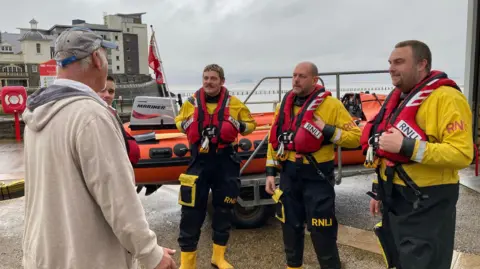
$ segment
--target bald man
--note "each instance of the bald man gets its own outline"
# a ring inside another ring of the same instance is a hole
[[[287,265],[289,269],[297,269],[303,266],[304,233],[306,221],[320,266],[324,269],[340,269],[341,265],[336,242],[338,229],[338,225],[335,215],[334,168],[334,145],[349,148],[358,148],[361,132],[341,102],[322,86],[318,84],[318,70],[315,64],[308,62],[302,62],[294,68],[292,83],[293,89],[286,94],[281,103],[276,109],[273,125],[270,131],[266,167],[267,174],[266,185],[266,190],[277,203],[277,210],[276,217],[282,222],[283,238]],[[275,176],[280,171],[280,186],[276,190],[275,181]]]

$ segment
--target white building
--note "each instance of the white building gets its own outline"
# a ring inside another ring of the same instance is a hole
[[[136,74],[134,73],[149,75],[148,58],[148,32],[147,25],[142,22],[142,16],[146,13],[136,13],[134,14],[126,14],[104,15],[104,24],[110,29],[116,29],[121,30],[122,34],[121,39],[123,45],[120,50],[120,57],[124,56],[124,66],[126,74]],[[115,57],[118,55],[113,55],[111,56]]]
[[[143,82],[150,77],[148,63],[148,38],[147,25],[142,23],[142,13],[126,14],[104,15],[104,24],[91,24],[79,19],[72,20],[72,25],[55,25],[48,29],[37,29],[38,22],[34,20],[30,21],[31,28],[19,28],[20,33],[0,33],[0,85],[22,85],[28,87],[38,87],[40,79],[37,66],[53,58],[54,50],[54,42],[60,33],[74,26],[80,26],[89,28],[108,40],[116,42],[119,46],[119,50],[109,50],[108,58],[109,66],[109,73],[117,76],[119,80],[129,81],[124,75],[132,76],[145,75],[132,80],[136,82]]]
[[[38,64],[42,63],[50,59],[50,48],[51,40],[46,36],[37,30],[37,22],[33,18],[30,22],[31,28],[20,34],[16,34],[0,33],[0,86],[15,85],[19,85],[27,87],[35,87],[39,86],[39,82],[40,76],[38,72]]]

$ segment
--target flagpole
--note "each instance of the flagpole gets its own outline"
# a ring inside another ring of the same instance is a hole
[[[160,58],[155,36],[155,30],[154,32],[153,27],[151,24],[152,35],[151,40],[152,41],[153,39],[155,42],[153,45],[155,48],[155,52],[154,50],[155,58],[159,61],[159,65],[161,69],[163,66]],[[163,94],[165,97],[166,95],[166,88],[162,87],[161,87],[161,91],[160,94]],[[163,78],[164,82],[163,84],[166,84],[165,77],[162,70],[159,71],[163,74],[161,74]],[[151,47],[152,46],[151,42],[150,43]],[[157,81],[157,87],[158,85],[159,87],[158,83]]]
[[[173,113],[175,117],[177,116],[175,110],[173,102],[172,97],[169,90],[167,81],[166,74],[163,68],[163,63],[160,55],[156,38],[155,32],[153,28],[153,25],[150,25],[155,43],[155,48],[158,59],[160,63],[161,70],[163,77],[166,93],[168,96],[169,97],[172,108]]]

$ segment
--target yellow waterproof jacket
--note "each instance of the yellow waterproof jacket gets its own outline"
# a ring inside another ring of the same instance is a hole
[[[456,183],[459,181],[458,170],[468,167],[472,162],[474,154],[474,150],[472,128],[472,115],[470,107],[464,95],[456,89],[448,86],[441,86],[431,93],[429,97],[420,105],[416,117],[416,121],[418,125],[427,135],[428,141],[415,140],[413,153],[411,159],[413,162],[402,166],[411,179],[420,187]],[[380,175],[383,180],[386,180],[385,171],[385,159],[380,159]],[[394,184],[405,185],[395,172]],[[379,183],[376,178],[373,183]]]
[[[333,160],[335,157],[334,144],[348,148],[356,148],[360,146],[360,140],[361,132],[360,128],[356,125],[351,116],[342,103],[337,99],[331,96],[327,96],[321,105],[316,108],[315,115],[322,119],[332,132],[329,136],[331,136],[330,140],[333,144],[323,145],[321,149],[316,152],[312,153],[312,155],[318,163],[321,163]],[[272,167],[279,168],[279,164],[275,157],[277,153],[269,142],[268,146],[266,166],[267,170],[267,175],[271,175],[268,171],[272,171]],[[287,156],[287,160],[294,162],[296,161],[295,152],[290,151]],[[272,124],[273,125],[278,114],[281,104],[278,104],[275,111],[275,115]],[[297,115],[301,107],[299,106],[294,106],[294,114]],[[304,157],[303,163],[308,164],[308,161]],[[327,137],[326,133],[324,128],[324,135]]]
[[[245,125],[241,133],[243,135],[247,135],[251,133],[255,130],[257,123],[253,118],[248,108],[235,96],[230,95],[230,100],[228,104],[229,110],[232,117]],[[175,118],[175,122],[178,130],[182,132],[185,132],[182,127],[182,123],[193,117],[195,109],[195,104],[196,100],[195,94],[190,97],[187,100],[182,106],[178,114]],[[213,114],[217,106],[217,103],[208,103],[208,101],[206,105],[209,114]]]

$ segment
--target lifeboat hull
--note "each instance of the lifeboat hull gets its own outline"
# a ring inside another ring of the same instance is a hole
[[[189,144],[185,135],[177,130],[130,130],[128,122],[123,125],[128,133],[134,135],[138,135],[155,132],[157,137],[156,139],[142,142],[138,142],[140,150],[140,161],[134,167],[135,178],[137,184],[178,184],[178,179],[180,174],[185,172],[191,159],[189,152],[185,150],[177,150],[180,148],[188,148]],[[257,123],[257,129],[252,133],[246,136],[239,135],[238,143],[239,145],[238,154],[242,161],[241,166],[242,168],[258,146],[268,134],[274,113],[270,112],[267,113],[251,113]],[[243,172],[242,175],[265,173],[265,169],[267,150],[267,143],[264,143],[255,156]],[[342,148],[341,155],[342,165],[360,164],[364,162],[364,157],[360,147],[355,149],[350,149]],[[335,164],[338,163],[337,151],[335,151]],[[359,122],[358,126],[362,129],[365,122]]]

